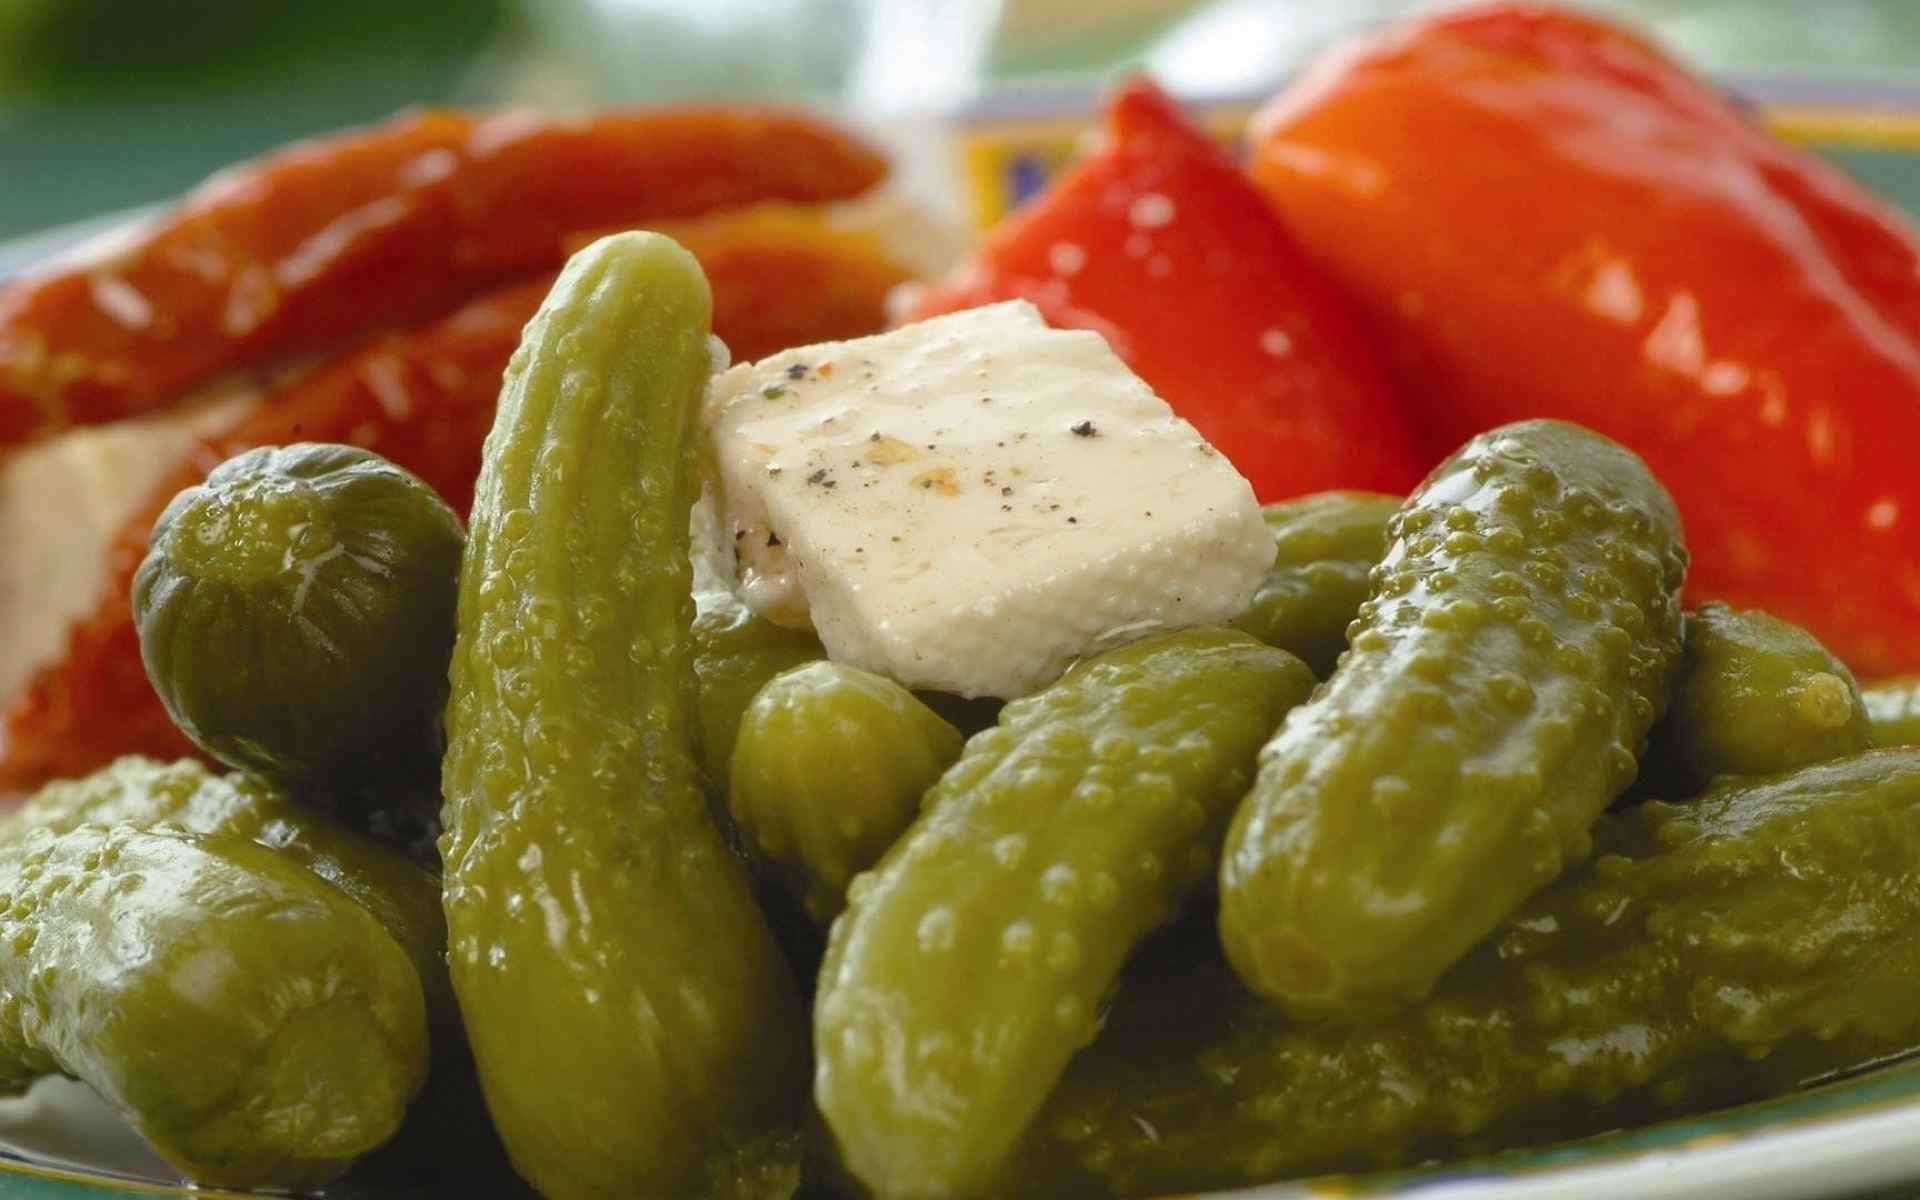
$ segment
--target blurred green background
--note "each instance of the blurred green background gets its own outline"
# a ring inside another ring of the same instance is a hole
[[[527,101],[550,104],[705,95],[796,97],[837,102],[883,120],[1040,91],[1065,104],[1122,67],[1144,63],[1186,94],[1255,95],[1340,32],[1419,6],[1400,0],[295,0],[0,0],[0,239],[174,196],[214,169],[296,137],[378,118],[410,104]],[[1882,97],[1920,82],[1920,3],[1915,0],[1590,0],[1587,6],[1635,18],[1709,70],[1734,78],[1792,79],[1822,95]],[[1920,169],[1911,155],[1843,150],[1848,165],[1904,195],[1920,196]]]

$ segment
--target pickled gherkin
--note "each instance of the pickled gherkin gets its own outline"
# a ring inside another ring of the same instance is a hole
[[[1209,876],[1224,823],[1250,780],[1256,752],[1282,718],[1316,683],[1303,662],[1236,631],[1197,628],[1086,659],[1042,693],[1006,705],[997,727],[977,735],[926,797],[923,813],[870,874],[857,879],[831,935],[815,1010],[817,1104],[846,1168],[879,1197],[935,1197],[965,1194],[981,1185],[1036,1111],[1071,1055],[1094,1035],[1099,1003],[1139,938],[1173,917]]]
[[[510,361],[480,473],[461,576],[448,716],[443,849],[451,972],[491,1113],[516,1169],[549,1200],[628,1200],[674,1196],[785,1196],[798,1173],[797,1120],[807,1081],[806,1022],[797,991],[754,899],[745,866],[729,852],[707,808],[696,744],[688,519],[698,486],[697,413],[715,365],[709,288],[690,254],[662,235],[633,232],[600,239],[571,258]]]
[[[1389,1167],[1561,1140],[1764,1098],[1920,1048],[1920,842],[1920,748],[1863,752],[1782,775],[1726,778],[1683,806],[1658,801],[1603,818],[1595,828],[1596,859],[1534,896],[1445,977],[1423,1005],[1366,1021],[1299,1024],[1238,985],[1214,948],[1189,943],[1128,975],[1099,1040],[1075,1062],[988,1193],[1004,1200],[1145,1196],[1233,1187],[1315,1173]]]
[[[1231,624],[1303,659],[1322,679],[1329,675],[1346,646],[1347,630],[1370,591],[1369,574],[1387,550],[1389,521],[1402,504],[1401,497],[1369,492],[1332,491],[1267,505],[1263,515],[1275,542],[1275,561],[1244,613]]]
[[[1862,690],[1862,699],[1869,723],[1871,740],[1875,746],[1900,746],[1920,744],[1920,675],[1879,680]]]
[[[961,754],[962,735],[898,683],[845,664],[821,661],[803,665],[776,676],[755,697],[742,720],[731,768],[730,811],[748,855],[772,868],[816,921],[826,925],[843,908],[846,889],[855,875],[873,866],[918,814],[923,794]]]
[[[1302,1017],[1340,1016],[1412,1002],[1521,902],[1587,853],[1590,823],[1633,778],[1648,730],[1665,706],[1679,653],[1677,591],[1686,565],[1673,503],[1636,456],[1600,435],[1559,421],[1530,421],[1483,433],[1435,471],[1392,521],[1393,538],[1340,667],[1314,699],[1292,715],[1262,755],[1259,777],[1230,830],[1221,871],[1221,936],[1230,958],[1248,985]]]
[[[126,825],[141,829],[174,828],[190,834],[232,837],[258,843],[320,876],[368,911],[407,953],[419,972],[434,1035],[437,1064],[442,1052],[462,1053],[463,1038],[444,963],[446,938],[437,873],[307,807],[262,778],[243,774],[217,775],[196,761],[165,762],[128,755],[80,779],[49,782],[0,821],[0,846],[16,842],[42,829],[60,835],[86,824]]]
[[[729,593],[701,593],[693,627],[694,667],[698,684],[696,707],[703,764],[710,790],[724,798],[729,790],[730,762],[744,713],[762,687],[782,671],[824,658],[825,652],[812,632],[778,626],[753,613]]]
[[[1759,611],[1738,611],[1711,601],[1685,615],[1682,660],[1668,714],[1653,731],[1639,787],[1668,795],[1688,795],[1721,774],[1770,774],[1868,748],[1871,730],[1860,690],[1848,669],[1807,630]]]
[[[352,804],[364,785],[430,788],[436,780],[462,533],[456,515],[427,485],[394,464],[354,446],[303,443],[248,451],[217,466],[203,483],[180,492],[160,515],[132,587],[132,611],[148,675],[172,719],[194,743],[223,762]]]
[[[0,1081],[15,1085],[54,1071],[80,1078],[117,1109],[160,1155],[197,1182],[226,1186],[312,1187],[330,1181],[354,1159],[392,1136],[427,1071],[428,1045],[420,980],[406,954],[365,910],[316,874],[263,846],[236,837],[85,823],[58,833],[40,829],[0,846],[0,938],[12,951],[0,959]]]

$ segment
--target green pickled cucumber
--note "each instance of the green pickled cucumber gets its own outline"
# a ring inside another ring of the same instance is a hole
[[[0,821],[0,845],[17,842],[42,829],[59,835],[86,824],[127,825],[141,829],[171,827],[190,834],[232,837],[258,843],[320,876],[367,910],[407,953],[419,972],[434,1036],[436,1064],[442,1051],[456,1052],[464,1041],[444,962],[446,935],[438,874],[394,850],[316,813],[264,779],[243,774],[217,775],[196,761],[165,762],[128,755],[80,779],[49,782]]]
[[[696,709],[704,769],[711,791],[722,798],[729,792],[730,763],[743,715],[759,690],[782,671],[823,658],[826,653],[813,633],[779,626],[754,614],[730,594],[701,593],[693,628],[694,667],[698,683]]]
[[[1595,826],[1596,858],[1530,899],[1414,1008],[1359,1023],[1297,1023],[1243,988],[1204,937],[1166,948],[1129,971],[1099,1039],[1072,1066],[989,1194],[1038,1200],[1145,1196],[1229,1188],[1318,1173],[1396,1167],[1578,1137],[1760,1099],[1920,1048],[1920,867],[1920,750],[1869,751],[1773,777],[1726,777],[1685,806],[1654,802],[1604,818]]]
[[[796,989],[753,897],[745,864],[731,855],[708,810],[695,743],[688,522],[698,487],[697,413],[713,370],[709,288],[690,254],[662,235],[635,233],[604,238],[574,255],[528,328],[507,372],[480,474],[461,579],[449,709],[443,851],[452,976],[494,1121],[517,1170],[550,1200],[787,1194],[798,1172],[797,1115],[805,1099],[808,1052],[805,1017]]]
[[[55,1071],[82,1079],[118,1110],[161,1156],[198,1182],[223,1186],[317,1187],[394,1133],[427,1071],[428,1045],[420,981],[406,954],[364,909],[318,875],[262,846],[236,837],[189,834],[176,828],[81,825],[61,833],[41,829],[0,847],[0,942],[11,950],[0,958],[0,1079],[15,1085]]]
[[[805,664],[778,675],[760,690],[741,721],[731,769],[730,812],[746,851],[780,878],[818,923],[827,924],[842,910],[850,880],[873,866],[918,814],[923,795],[959,756],[964,742],[959,732],[899,684],[847,664],[821,661]]]
[[[440,719],[453,636],[454,590],[463,539],[456,515],[428,486],[395,465],[364,450],[340,445],[300,444],[251,450],[216,467],[204,483],[178,493],[155,523],[148,552],[132,582],[132,611],[147,672],[174,722],[199,746],[220,761],[351,802],[369,784],[432,788],[440,765]]]
[[[1920,745],[1920,675],[1881,679],[1861,690],[1862,701],[1869,723],[1871,741],[1877,746]]]
[[[1297,655],[1322,678],[1330,674],[1347,643],[1347,630],[1370,591],[1369,575],[1387,550],[1389,521],[1402,505],[1401,497],[1365,492],[1333,491],[1269,505],[1264,510],[1265,521],[1275,541],[1275,562],[1244,613],[1230,624],[1272,645]]]
[[[1870,727],[1860,690],[1848,668],[1805,629],[1758,611],[1737,612],[1722,603],[1709,602],[1686,614],[1683,623],[1683,655],[1668,714],[1653,730],[1637,791],[1672,797],[1691,795],[1720,774],[1771,774],[1865,749],[1870,743]]]
[[[1664,708],[1679,655],[1677,592],[1686,562],[1672,501],[1635,455],[1598,434],[1561,422],[1531,420],[1481,434],[1430,476],[1393,520],[1393,537],[1338,671],[1265,748],[1257,781],[1231,828],[1221,870],[1221,933],[1228,954],[1250,986],[1302,1017],[1344,1015],[1413,1001],[1525,898],[1586,854],[1588,826],[1631,781],[1649,729]]]
[[[877,1195],[902,1198],[964,1195],[985,1179],[1038,1108],[1072,1054],[1094,1036],[1100,1002],[1139,938],[1175,916],[1192,891],[1209,877],[1226,819],[1249,782],[1258,748],[1316,682],[1303,662],[1236,631],[1199,628],[1084,660],[1049,689],[1006,706],[998,726],[975,737],[927,797],[923,813],[871,873],[856,881],[831,935],[815,1011],[817,1103],[846,1167]]]

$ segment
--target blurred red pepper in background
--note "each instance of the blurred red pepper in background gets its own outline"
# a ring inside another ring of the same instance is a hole
[[[1618,438],[1645,456],[1679,501],[1694,561],[1688,595],[1759,607],[1807,625],[1863,673],[1920,669],[1920,250],[1920,237],[1888,208],[1829,165],[1770,136],[1736,106],[1637,39],[1589,18],[1534,5],[1502,4],[1444,14],[1399,26],[1328,57],[1255,118],[1253,173],[1316,260],[1361,303],[1432,453],[1507,420],[1544,414],[1573,419]]]
[[[1108,103],[1105,143],[1080,158],[1046,189],[992,232],[954,280],[925,292],[912,306],[913,319],[1016,297],[1035,302],[1053,326],[1100,331],[1122,358],[1248,478],[1262,502],[1332,488],[1407,491],[1423,468],[1349,305],[1318,275],[1281,222],[1229,156],[1184,118],[1177,106],[1145,80],[1122,88]]]

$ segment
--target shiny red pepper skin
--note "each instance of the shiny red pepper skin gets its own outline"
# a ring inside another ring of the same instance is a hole
[[[147,410],[214,374],[266,355],[324,349],[370,329],[440,311],[474,290],[559,266],[569,246],[584,235],[701,216],[723,208],[762,202],[814,203],[848,198],[870,189],[885,174],[885,161],[856,140],[800,114],[746,107],[609,111],[572,119],[522,111],[476,113],[429,109],[294,145],[216,176],[104,258],[29,276],[0,288],[0,450],[75,425],[101,423]]]
[[[1055,326],[1093,329],[1246,476],[1263,502],[1335,487],[1405,492],[1420,478],[1421,464],[1378,367],[1349,307],[1305,259],[1291,235],[1230,158],[1150,84],[1138,80],[1115,93],[1106,110],[1105,143],[1080,158],[1041,194],[994,230],[955,279],[920,296],[910,311],[914,319],[1001,300],[1030,299]]]
[[[1863,673],[1920,669],[1920,249],[1914,229],[1838,171],[1765,133],[1748,115],[1636,38],[1591,19],[1535,5],[1497,4],[1410,22],[1328,56],[1255,118],[1253,173],[1319,263],[1361,303],[1431,451],[1512,419],[1546,414],[1578,421],[1619,439],[1645,456],[1679,502],[1693,558],[1689,595],[1763,608],[1809,627]]]

